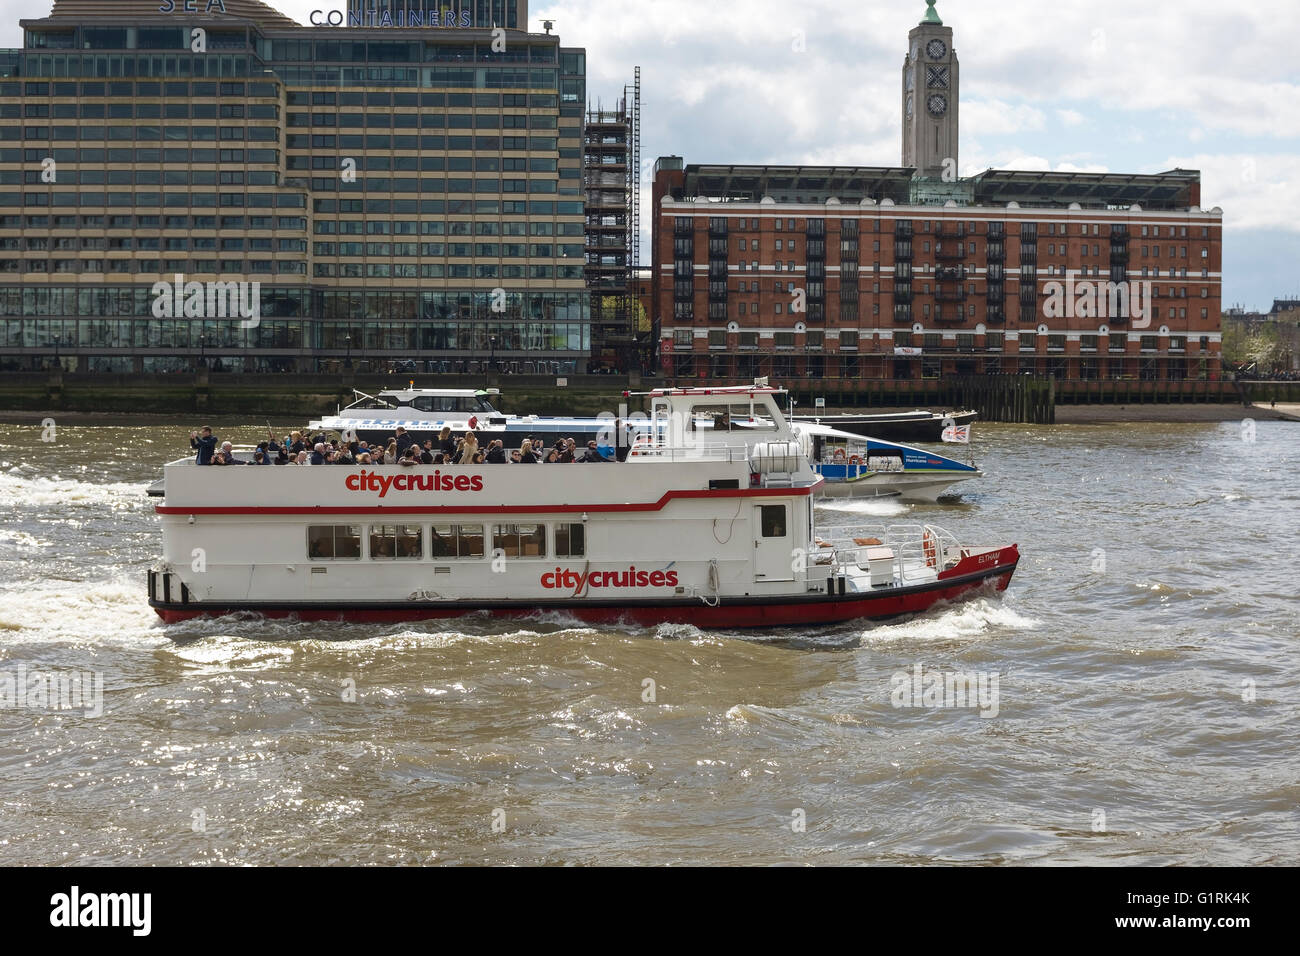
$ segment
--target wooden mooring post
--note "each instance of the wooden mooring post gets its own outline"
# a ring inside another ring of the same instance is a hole
[[[981,421],[1045,424],[1055,424],[1055,382],[1053,378],[1024,375],[991,375],[987,376],[960,376],[949,379],[945,390],[955,408],[976,410]]]

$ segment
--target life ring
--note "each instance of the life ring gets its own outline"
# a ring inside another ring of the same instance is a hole
[[[833,457],[836,462],[841,462],[845,460],[846,456],[846,452],[844,448],[836,448],[833,453]]]
[[[930,526],[926,526],[923,536],[923,547],[926,565],[932,568],[937,567],[938,561],[938,553],[937,538]]]
[[[854,455],[848,458],[848,463],[852,465],[862,465],[862,457],[858,455]]]

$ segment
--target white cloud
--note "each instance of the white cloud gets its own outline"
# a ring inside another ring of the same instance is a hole
[[[1058,120],[1063,126],[1070,127],[1074,127],[1081,126],[1086,120],[1085,116],[1081,113],[1072,109],[1057,109],[1056,114]]]
[[[1300,156],[1285,154],[1253,154],[1249,153],[1203,154],[1166,157],[1160,165],[1161,170],[1176,167],[1198,169],[1202,172],[1201,196],[1203,208],[1222,207],[1225,212],[1225,225],[1237,230],[1272,229],[1296,230],[1295,213],[1300,207]]]
[[[1029,131],[1040,131],[1045,128],[1045,116],[1041,110],[1025,104],[1015,105],[999,100],[973,100],[963,96],[960,105],[961,126],[965,128],[971,128],[988,135],[1006,135]]]

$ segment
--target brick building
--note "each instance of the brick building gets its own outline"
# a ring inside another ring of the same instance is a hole
[[[679,157],[660,157],[654,169],[652,233],[652,317],[664,374],[715,379],[783,378],[916,379],[955,374],[1035,373],[1069,379],[1212,380],[1219,378],[1222,210],[1201,208],[1199,172],[1177,169],[1154,175],[989,170],[971,178],[956,177],[958,65],[950,28],[941,25],[931,3],[925,19],[911,31],[903,72],[903,167],[860,167],[685,165]]]

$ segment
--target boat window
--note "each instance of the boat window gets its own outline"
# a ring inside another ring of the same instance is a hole
[[[422,527],[415,525],[382,525],[370,527],[370,558],[375,559],[419,559],[423,557],[422,537]]]
[[[557,524],[555,530],[555,557],[585,557],[585,526],[579,523],[571,524]]]
[[[786,505],[766,505],[761,507],[761,535],[766,538],[786,536]]]
[[[308,559],[359,559],[361,555],[361,526],[309,526],[307,530]]]
[[[759,417],[765,409],[760,405],[751,405],[748,401],[730,403],[702,404],[694,406],[691,413],[694,430],[735,431],[766,431],[775,430],[775,423],[769,418]]]
[[[435,558],[482,558],[484,554],[484,525],[433,525],[430,530],[431,556]]]
[[[523,524],[495,525],[493,529],[494,554],[498,552],[507,558],[522,557],[546,557],[546,540],[545,525]]]

